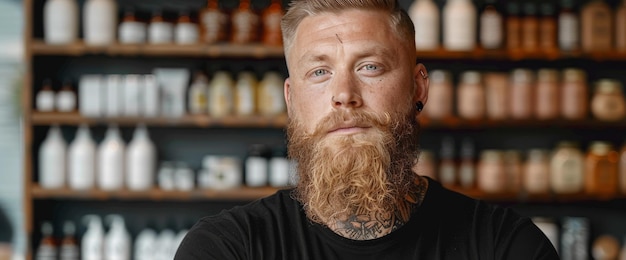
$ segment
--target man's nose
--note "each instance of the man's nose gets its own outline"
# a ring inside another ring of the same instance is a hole
[[[342,76],[340,77],[335,77],[335,82],[333,82],[333,91],[331,100],[333,108],[356,108],[362,106],[363,102],[359,87],[355,79],[351,76]]]

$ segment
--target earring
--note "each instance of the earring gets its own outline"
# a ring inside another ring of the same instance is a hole
[[[423,79],[427,79],[428,77],[428,75],[424,73],[425,72],[421,70],[419,71],[421,75],[423,78]]]
[[[424,106],[424,104],[420,101],[419,100],[416,104],[416,108],[418,112],[421,112],[423,110]]]

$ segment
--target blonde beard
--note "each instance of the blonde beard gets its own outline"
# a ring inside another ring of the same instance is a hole
[[[303,204],[306,214],[312,221],[323,224],[344,220],[353,215],[368,214],[380,214],[386,216],[395,215],[405,222],[410,214],[409,203],[414,197],[412,193],[417,189],[418,177],[411,169],[417,157],[417,143],[418,127],[413,111],[392,115],[386,114],[382,116],[361,111],[334,113],[323,119],[313,134],[306,135],[296,117],[288,123],[289,155],[298,162],[299,181],[293,196]],[[327,135],[328,130],[351,118],[358,125],[372,126],[366,133],[349,135]]]

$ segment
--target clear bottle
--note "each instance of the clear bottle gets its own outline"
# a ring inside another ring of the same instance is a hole
[[[429,105],[424,108],[423,113],[429,118],[435,120],[443,120],[453,116],[453,108],[454,92],[450,72],[442,70],[434,70],[429,73],[430,84],[429,87]]]
[[[514,69],[511,73],[511,81],[509,101],[510,105],[509,109],[510,117],[514,119],[529,119],[532,117],[534,105],[533,98],[535,91],[535,80],[533,71],[526,69]]]
[[[579,18],[577,13],[573,10],[574,6],[574,0],[561,0],[561,9],[558,16],[558,43],[560,50],[565,51],[570,51],[577,50],[579,47],[580,30],[579,27]]]
[[[154,44],[168,44],[173,42],[174,32],[174,28],[172,23],[164,19],[163,15],[161,10],[155,10],[150,21],[148,28],[148,39],[149,43]]]
[[[76,110],[76,94],[73,89],[70,80],[65,80],[61,89],[56,94],[55,101],[55,105],[56,109],[60,112],[72,112]]]
[[[458,186],[457,166],[455,160],[455,153],[454,140],[450,137],[444,137],[441,146],[440,151],[440,155],[438,169],[438,178],[440,182],[443,185],[447,187],[453,187]]]
[[[584,188],[584,163],[584,156],[576,143],[565,141],[561,141],[557,146],[550,160],[550,185],[553,192],[557,194],[573,194],[582,192]]]
[[[34,260],[57,260],[57,245],[55,240],[53,236],[53,225],[49,222],[43,222],[41,226],[41,230],[42,238],[36,250]]]
[[[504,193],[507,189],[507,182],[508,178],[506,174],[503,155],[501,151],[488,149],[481,152],[481,156],[478,164],[477,179],[477,185],[479,189],[487,193]]]
[[[558,118],[560,114],[560,92],[559,72],[554,69],[547,69],[539,69],[537,73],[537,81],[536,92],[534,100],[536,100],[536,106],[535,115],[537,119],[546,120]]]
[[[124,155],[126,148],[125,144],[116,125],[110,125],[107,131],[104,139],[100,144],[98,148],[98,161],[97,184],[100,189],[109,191],[120,190],[124,187]]]
[[[495,72],[488,72],[483,75],[485,85],[486,95],[486,112],[487,118],[495,120],[501,120],[506,119],[509,115],[508,107],[509,91],[509,76],[507,73]]]
[[[38,166],[39,178],[39,183],[43,189],[54,189],[61,188],[65,185],[66,179],[67,145],[62,136],[61,131],[58,125],[52,125],[49,130],[46,137],[39,148],[39,162]]]
[[[70,189],[79,190],[85,190],[93,188],[95,184],[96,146],[91,136],[89,128],[85,125],[81,125],[78,130],[74,140],[69,144],[68,159],[68,181]]]
[[[615,39],[616,37],[615,46],[615,50],[622,52],[626,52],[626,0],[622,0],[621,4],[619,5],[615,15]]]
[[[84,5],[83,10],[83,34],[84,40],[87,45],[96,45],[100,46],[113,44],[116,40],[116,29],[118,24],[117,17],[117,4],[115,0],[87,0]]]
[[[182,11],[180,12],[175,28],[174,34],[175,44],[194,44],[198,43],[199,37],[199,32],[198,25],[191,20],[190,16],[188,11]]]
[[[588,114],[588,95],[586,74],[583,70],[572,68],[563,69],[562,75],[561,100],[561,116],[566,119],[573,120],[578,120],[585,119]]]
[[[188,95],[188,99],[189,113],[194,115],[201,114],[206,114],[208,110],[208,80],[206,75],[201,71],[197,71],[195,75],[192,83],[189,89]]]
[[[219,9],[219,5],[218,0],[207,0],[207,4],[205,8],[200,11],[200,19],[201,41],[209,44],[218,42],[226,40],[226,31],[228,24],[228,16],[224,12]]]
[[[60,245],[59,260],[76,260],[80,259],[79,249],[78,244],[76,238],[76,228],[73,222],[69,221],[65,221],[63,227],[63,231],[64,235]]]
[[[521,41],[522,43],[521,34],[521,24],[522,24],[520,16],[520,7],[518,1],[508,1],[507,4],[506,30],[506,39],[507,49],[511,51],[519,51],[521,48]]]
[[[44,41],[48,44],[69,44],[74,42],[78,39],[79,21],[78,23],[79,17],[78,5],[76,0],[47,0],[44,5],[43,17]]]
[[[235,114],[241,116],[250,116],[256,113],[256,97],[257,87],[258,83],[255,75],[250,71],[243,71],[238,74],[237,81],[235,87]]]
[[[613,23],[612,19],[613,13],[607,3],[602,0],[592,0],[583,6],[581,13],[581,31],[582,47],[583,51],[592,52],[604,52],[612,49],[613,42],[612,38],[613,32]]]
[[[249,0],[240,0],[239,6],[232,14],[232,36],[231,41],[236,44],[244,44],[251,43],[257,41],[258,37],[258,32],[260,19],[258,15],[252,10],[251,1]]]
[[[619,81],[610,79],[602,79],[596,82],[594,94],[591,100],[591,112],[593,116],[602,121],[618,121],[623,119],[626,115],[626,103],[621,84]]]
[[[474,144],[472,140],[468,139],[464,139],[462,142],[460,152],[460,161],[458,173],[459,182],[460,186],[464,189],[473,189],[476,184],[476,172],[475,153]]]
[[[537,4],[533,1],[525,1],[523,5],[523,16],[521,21],[522,41],[522,49],[527,52],[535,52],[539,50],[539,18],[537,14]]]
[[[415,42],[417,50],[436,50],[439,46],[439,32],[440,28],[439,23],[439,15],[440,13],[439,8],[433,0],[415,0],[409,8],[408,12],[415,26]]]
[[[540,13],[541,15],[539,23],[539,45],[540,49],[547,53],[554,53],[558,50],[557,43],[557,20],[555,14],[555,9],[554,5],[550,2],[542,2],[540,5]]]
[[[263,31],[262,42],[267,45],[278,46],[282,45],[281,19],[284,13],[281,2],[280,0],[271,0],[270,5],[263,11],[262,16]]]
[[[208,107],[210,115],[216,118],[226,116],[232,114],[234,108],[233,104],[234,96],[234,89],[234,84],[231,76],[228,72],[224,71],[217,71],[214,75],[209,85],[209,98]]]
[[[457,106],[458,110],[458,114],[461,118],[468,119],[480,119],[484,117],[485,111],[485,92],[480,73],[476,71],[466,71],[461,74],[461,79],[458,88]]]
[[[55,104],[56,102],[55,97],[55,93],[52,87],[52,83],[50,79],[43,80],[42,89],[37,92],[35,100],[36,109],[40,112],[50,112],[55,110]]]
[[[476,9],[471,0],[448,0],[443,9],[443,44],[445,49],[453,51],[469,51],[474,50],[476,43],[476,27],[477,19]]]
[[[541,149],[531,149],[528,153],[527,159],[524,166],[523,179],[523,186],[525,191],[529,194],[545,194],[549,193],[550,189],[550,166],[548,154],[548,151]]]
[[[619,154],[610,143],[601,141],[595,141],[591,143],[585,161],[585,192],[589,194],[605,197],[612,197],[618,193],[618,168]]]
[[[153,187],[156,171],[156,161],[157,157],[155,145],[150,138],[147,128],[143,125],[140,125],[135,129],[133,137],[127,147],[126,157],[126,184],[128,189],[133,191],[142,190],[147,190]]]
[[[118,33],[119,42],[123,44],[140,44],[145,43],[147,37],[147,33],[146,24],[138,19],[135,14],[134,10],[131,8],[125,9],[124,15],[121,22],[119,26]]]

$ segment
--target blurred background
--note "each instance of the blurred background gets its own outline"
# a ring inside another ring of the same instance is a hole
[[[286,110],[282,94],[283,80],[288,76],[283,55],[279,22],[288,0],[149,0],[0,0],[0,259],[73,259],[105,256],[117,259],[171,259],[183,235],[199,218],[266,196],[295,183],[294,163],[286,158],[285,132]],[[422,151],[415,171],[469,196],[510,207],[533,219],[558,249],[562,259],[626,259],[626,102],[622,88],[626,80],[626,0],[399,0],[415,24],[418,61],[427,66],[431,82],[428,102],[420,118]]]

